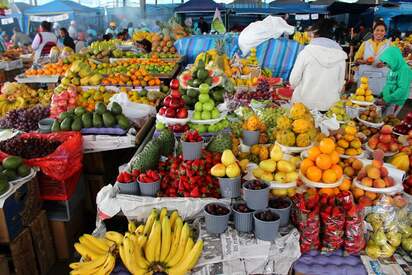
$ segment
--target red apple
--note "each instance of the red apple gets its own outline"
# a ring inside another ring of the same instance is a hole
[[[179,81],[176,79],[172,79],[174,80],[171,80],[170,84],[170,88],[174,90],[177,90],[179,87]]]
[[[165,97],[163,102],[164,106],[169,107],[170,107],[170,104],[173,98],[173,97],[169,95]]]
[[[180,98],[181,96],[180,92],[176,89],[173,89],[170,94],[173,98]]]
[[[377,148],[382,150],[384,152],[388,152],[389,150],[389,146],[388,144],[380,143],[377,145]]]
[[[374,150],[376,149],[379,142],[378,136],[376,135],[373,136],[369,139],[368,144],[369,147]]]
[[[169,118],[173,118],[176,117],[176,113],[174,109],[170,108],[166,108],[168,109],[165,111],[165,116]]]
[[[405,182],[407,186],[412,187],[412,176],[409,176],[406,180]]]
[[[166,112],[167,108],[168,107],[163,106],[165,107],[163,107],[159,109],[159,114],[162,116],[164,116]]]
[[[181,106],[180,98],[172,98],[171,103],[170,101],[170,106],[168,107],[175,109],[180,108]]]
[[[380,132],[383,134],[390,135],[392,132],[392,127],[389,125],[385,125],[381,128]]]
[[[391,142],[392,138],[393,137],[389,134],[382,134],[379,136],[379,140],[381,143],[388,144]]]
[[[177,110],[176,114],[177,118],[187,118],[188,114],[188,112],[186,108],[181,108]]]

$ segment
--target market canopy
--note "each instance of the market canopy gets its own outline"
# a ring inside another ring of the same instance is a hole
[[[376,6],[382,3],[384,1],[380,0],[360,0],[354,3],[351,3],[336,1],[329,5],[327,9],[331,15],[342,14],[346,13],[353,14],[360,14],[364,12],[368,9],[372,7]]]
[[[225,6],[217,3],[212,0],[191,0],[187,2],[183,4],[182,4],[175,8],[175,12],[178,13],[196,13],[209,12],[213,13],[217,9],[221,11],[222,11],[226,10]]]
[[[326,7],[318,5],[313,5],[297,0],[277,0],[270,3],[269,2],[269,7],[273,10],[272,14],[294,13],[303,14],[308,14],[317,13],[322,14],[327,13]]]

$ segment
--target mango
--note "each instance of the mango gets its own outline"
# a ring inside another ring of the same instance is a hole
[[[276,182],[285,183],[286,181],[286,173],[282,172],[278,172],[276,173],[274,178]]]
[[[228,149],[227,149],[223,151],[221,158],[221,162],[227,167],[230,165],[235,163],[236,161],[236,159],[232,151]]]
[[[290,172],[286,174],[286,182],[294,182],[296,181],[298,177],[298,173],[295,171],[291,172]]]
[[[396,167],[398,169],[408,172],[410,164],[409,159],[407,154],[403,152],[397,154],[391,159],[390,163]]]
[[[270,152],[270,159],[274,160],[275,161],[280,161],[283,157],[283,153],[279,145],[277,144],[275,145],[274,145]]]
[[[234,178],[240,176],[241,173],[240,168],[236,162],[231,164],[226,167],[226,175],[230,178]]]
[[[267,159],[269,160],[264,160],[260,162],[259,167],[263,169],[266,172],[273,173],[276,169],[276,161],[275,161],[271,159]]]
[[[277,167],[278,171],[288,173],[293,172],[295,169],[294,165],[293,165],[287,161],[283,160],[281,160],[277,163]]]
[[[211,168],[211,175],[217,177],[225,177],[226,173],[226,168],[223,164],[219,163],[215,165]]]
[[[252,171],[253,176],[259,179],[260,179],[265,172],[262,168],[258,167],[256,168]]]
[[[260,179],[264,181],[269,182],[273,181],[273,176],[272,174],[268,172],[264,172],[260,178]]]

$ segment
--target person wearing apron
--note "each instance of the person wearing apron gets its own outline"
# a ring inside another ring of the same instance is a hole
[[[379,96],[385,84],[388,71],[388,67],[385,67],[383,63],[379,61],[379,58],[384,51],[386,49],[391,45],[390,41],[384,38],[386,34],[386,25],[382,22],[376,22],[373,28],[373,38],[363,42],[355,56],[355,60],[358,65],[359,63],[359,69],[356,74],[355,77],[358,83],[358,87],[360,84],[360,78],[364,76],[369,78],[369,87],[372,91],[375,96]]]
[[[57,45],[57,38],[53,32],[51,32],[51,23],[47,22],[48,21],[43,21],[40,26],[40,31],[35,37],[32,43],[32,48],[35,54],[34,59],[34,63],[39,63],[41,57],[44,57],[49,55],[51,48]]]

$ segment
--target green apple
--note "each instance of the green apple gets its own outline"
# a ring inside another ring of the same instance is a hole
[[[201,114],[201,119],[203,120],[207,120],[211,119],[211,113],[208,111],[203,111]]]
[[[157,130],[161,130],[165,129],[165,124],[160,122],[157,122],[156,124],[156,128]]]
[[[211,113],[212,119],[216,119],[220,117],[220,113],[216,108],[214,109],[213,109]]]
[[[209,95],[207,94],[200,94],[199,96],[199,100],[201,103],[205,103],[209,101],[210,99]]]
[[[196,120],[201,120],[202,118],[202,112],[198,111],[195,111],[193,114],[193,119]]]
[[[209,125],[208,128],[208,132],[212,133],[218,131],[218,127],[217,129],[216,125]]]
[[[214,105],[209,101],[203,104],[203,109],[204,111],[208,111],[210,112],[214,109]]]
[[[204,83],[200,85],[199,88],[199,92],[202,94],[207,94],[209,91],[209,85],[205,83]]]
[[[203,109],[202,105],[203,105],[201,102],[197,102],[194,107],[194,110],[197,111],[201,112]]]
[[[199,125],[198,129],[197,129],[199,134],[201,134],[207,132],[207,126],[205,125]]]

